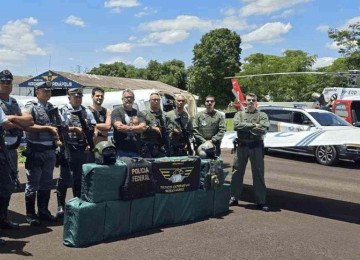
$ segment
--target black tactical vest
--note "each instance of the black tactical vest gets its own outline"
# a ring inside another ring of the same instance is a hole
[[[94,116],[96,123],[105,123],[106,119],[107,109],[103,107],[102,107],[100,111],[94,109],[90,106],[88,107],[90,111],[91,111]]]
[[[30,101],[26,104],[27,108],[30,104],[31,108],[32,106],[31,113],[34,120],[34,124],[45,126],[45,125],[49,125],[52,123],[47,112],[55,107],[50,103],[45,108],[35,101]],[[46,141],[54,141],[55,139],[53,135],[49,132],[47,131],[45,132],[26,132],[26,136],[29,141],[35,141],[39,142]]]
[[[75,133],[69,132],[69,136],[70,140],[69,140],[71,144],[75,144],[82,145],[86,143],[85,137],[84,139],[79,139]],[[81,129],[81,125],[80,120],[78,116],[73,114],[70,112],[70,116],[69,125],[71,127],[80,127]],[[87,113],[85,107],[81,106],[81,112],[83,117],[87,123],[88,126],[90,126],[90,122],[88,122],[87,117]],[[61,108],[61,114],[63,115],[68,114],[70,110],[71,111],[67,105],[65,105],[65,106]]]
[[[21,110],[19,105],[15,99],[10,97],[9,102],[10,100],[10,104],[0,99],[0,106],[3,110],[6,116],[7,115],[16,115],[21,116]],[[8,137],[16,137],[17,139],[16,143],[12,144],[8,146],[8,149],[17,149],[19,146],[23,135],[23,131],[17,128],[15,128],[11,129],[5,130],[5,138]]]
[[[143,158],[139,158],[121,157],[120,160],[124,161],[127,166],[127,170],[125,182],[123,186],[121,187],[121,191],[122,199],[129,200],[146,197],[154,195],[155,191],[154,192],[153,180],[152,176],[151,163]]]

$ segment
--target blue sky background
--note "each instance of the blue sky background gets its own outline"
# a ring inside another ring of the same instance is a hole
[[[208,0],[184,0],[180,1],[148,0],[13,0],[2,3],[0,19],[0,69],[8,68],[16,75],[37,75],[49,69],[73,72],[88,70],[102,63],[110,63],[120,61],[140,67],[145,67],[148,61],[155,60],[162,62],[173,59],[183,60],[190,67],[192,60],[192,52],[194,45],[200,41],[202,35],[216,28],[226,27],[238,33],[242,39],[241,61],[250,54],[259,52],[267,54],[281,55],[285,49],[300,49],[318,57],[316,67],[328,65],[339,56],[337,48],[327,36],[328,28],[346,28],[349,23],[360,22],[360,2],[353,0],[229,0],[222,1]]]

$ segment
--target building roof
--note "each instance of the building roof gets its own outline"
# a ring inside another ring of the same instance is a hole
[[[181,89],[172,86],[158,81],[138,79],[127,78],[98,75],[91,74],[75,73],[55,71],[57,73],[86,87],[90,88],[97,87],[110,88],[119,90],[130,89],[134,90],[137,89],[156,89],[164,91],[174,92],[177,93],[181,91]]]

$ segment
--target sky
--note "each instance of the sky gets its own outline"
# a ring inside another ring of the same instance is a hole
[[[0,28],[0,70],[9,69],[16,75],[26,76],[30,75],[35,76],[49,70],[72,72],[85,72],[102,64],[108,64],[118,61],[133,65],[143,69],[151,59],[162,62],[174,59],[182,60],[187,67],[192,65],[193,51],[194,45],[199,43],[204,34],[216,28],[227,28],[239,34],[242,40],[241,63],[249,54],[260,53],[281,56],[285,50],[302,50],[311,55],[317,55],[318,59],[314,67],[320,67],[329,65],[340,56],[336,45],[329,38],[326,31],[330,28],[343,29],[356,22],[360,22],[360,2],[356,0],[195,0],[170,1],[166,0],[17,0],[12,0],[1,3]]]

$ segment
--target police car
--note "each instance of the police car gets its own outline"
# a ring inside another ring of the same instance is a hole
[[[296,132],[300,133],[305,131],[322,132],[329,130],[328,132],[338,132],[352,130],[354,127],[343,119],[332,113],[324,110],[316,109],[312,109],[296,106],[292,107],[270,106],[260,106],[258,109],[268,115],[270,123],[269,133],[284,132]],[[342,144],[342,145],[299,146],[269,148],[266,150],[276,150],[284,152],[297,153],[315,156],[317,163],[324,165],[333,165],[340,159],[348,159],[353,160],[358,163],[360,162],[360,147],[357,145]]]

